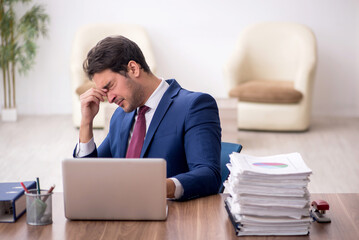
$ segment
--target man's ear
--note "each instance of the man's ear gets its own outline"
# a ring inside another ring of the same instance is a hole
[[[128,69],[128,73],[134,77],[139,77],[140,73],[140,65],[134,61],[132,60],[130,61],[129,62],[127,67]]]

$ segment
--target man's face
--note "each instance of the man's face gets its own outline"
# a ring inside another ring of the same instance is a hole
[[[130,77],[126,77],[118,73],[114,72],[109,69],[107,69],[99,73],[95,73],[93,77],[93,81],[98,89],[107,89],[107,92],[106,92],[109,103],[114,103],[120,106],[126,112],[130,112],[134,110],[138,107],[144,105],[144,90],[142,85],[131,78]]]

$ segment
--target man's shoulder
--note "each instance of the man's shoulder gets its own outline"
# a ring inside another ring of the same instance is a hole
[[[181,89],[178,96],[186,102],[189,103],[201,101],[208,101],[210,102],[215,101],[213,97],[210,94],[201,92],[190,91],[185,89]]]
[[[213,98],[213,97],[206,93],[194,91],[191,91],[181,87],[179,83],[174,79],[170,79],[165,81],[170,85],[170,87],[169,91],[171,92],[171,90],[176,93],[177,93],[177,96],[175,97],[186,98],[184,99],[190,101],[197,98],[209,97],[207,98]]]
[[[205,93],[199,92],[187,90],[188,89],[182,88],[182,86],[174,79],[169,79],[165,81],[169,84],[169,87],[168,91],[172,93],[177,93],[177,92],[181,95],[186,95],[188,97],[194,97],[202,95],[207,93]]]

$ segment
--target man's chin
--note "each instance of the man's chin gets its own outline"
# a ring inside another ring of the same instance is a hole
[[[118,105],[125,111],[123,112],[129,113],[135,110],[136,108],[131,107],[133,106],[127,106],[123,104],[120,104],[122,105]]]

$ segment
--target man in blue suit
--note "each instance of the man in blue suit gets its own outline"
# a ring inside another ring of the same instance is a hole
[[[173,79],[166,81],[155,76],[150,70],[140,49],[137,44],[122,36],[107,37],[101,41],[89,52],[84,64],[84,69],[90,79],[94,81],[96,88],[90,89],[80,96],[82,117],[79,134],[79,142],[74,151],[74,157],[106,157],[123,158],[127,156],[137,156],[129,154],[131,146],[131,140],[137,139],[136,121],[145,118],[145,131],[143,126],[142,148],[138,150],[138,157],[145,158],[164,158],[167,163],[167,197],[176,199],[185,200],[217,193],[221,184],[220,167],[221,131],[217,105],[214,99],[208,94],[193,92],[184,89]],[[105,96],[110,103],[114,103],[119,106],[111,118],[109,134],[97,149],[94,142],[92,124],[94,118],[98,112],[100,102],[105,100]],[[142,106],[147,106],[143,117],[140,110]]]

